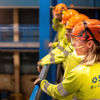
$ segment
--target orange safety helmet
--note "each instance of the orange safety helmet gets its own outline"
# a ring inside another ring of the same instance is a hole
[[[54,12],[55,14],[59,14],[63,12],[61,11],[66,11],[67,10],[67,6],[63,3],[59,3],[61,4],[57,4],[54,8]]]
[[[61,24],[66,24],[69,19],[70,18],[75,15],[78,14],[79,14],[79,12],[73,9],[68,9],[70,10],[65,11],[62,16],[62,19]]]
[[[76,37],[80,39],[81,40],[88,40],[93,39],[96,43],[100,43],[100,21],[95,19],[87,19],[89,20],[84,20],[79,23],[76,25],[75,26],[72,33],[72,37]]]
[[[71,29],[78,23],[83,20],[89,19],[89,17],[83,14],[78,14],[70,18],[65,27],[67,29]]]

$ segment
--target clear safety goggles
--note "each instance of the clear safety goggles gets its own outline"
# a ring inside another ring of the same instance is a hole
[[[77,48],[82,48],[86,45],[85,44],[87,41],[79,39],[80,38],[74,37],[75,38],[71,37],[71,44]]]

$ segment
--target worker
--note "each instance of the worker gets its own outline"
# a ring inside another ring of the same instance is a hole
[[[46,93],[51,96],[57,99],[62,99],[69,95],[73,93],[75,93],[76,97],[77,100],[100,100],[100,94],[99,96],[100,90],[100,82],[99,84],[100,76],[100,21],[95,19],[87,19],[89,20],[84,20],[81,22],[75,25],[75,26],[72,32],[72,42],[75,48],[76,53],[80,56],[84,56],[80,64],[74,68],[62,82],[56,85],[50,83],[46,80],[42,80],[38,79],[33,83],[36,84],[40,85],[41,89]]]
[[[51,42],[47,45],[50,47],[56,47],[57,43],[58,45],[58,41],[59,41],[63,39],[64,35],[66,32],[66,31],[63,24],[60,24],[61,20],[62,20],[62,16],[63,12],[68,10],[66,5],[63,3],[59,3],[61,4],[57,4],[53,9],[52,12],[53,16],[52,25],[53,29],[57,32],[57,38],[56,36],[57,39],[56,40],[57,42],[54,43]]]

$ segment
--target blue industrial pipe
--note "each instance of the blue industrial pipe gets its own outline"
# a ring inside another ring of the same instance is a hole
[[[37,84],[34,88],[34,89],[29,100],[35,100],[36,98],[37,93],[39,89],[39,86]]]

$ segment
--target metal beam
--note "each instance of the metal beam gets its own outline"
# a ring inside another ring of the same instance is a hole
[[[48,45],[50,38],[50,0],[40,0],[40,15],[39,13],[40,17],[39,16],[40,20],[40,59],[48,53],[49,47],[48,49]]]
[[[40,59],[45,56],[48,52],[49,51],[48,44],[50,40],[50,0],[40,0],[40,15],[39,13],[40,17],[39,15],[40,19]],[[45,94],[43,94],[41,98],[41,100],[51,100],[51,98]],[[51,76],[52,74],[49,70],[48,77],[49,82],[51,80]]]

